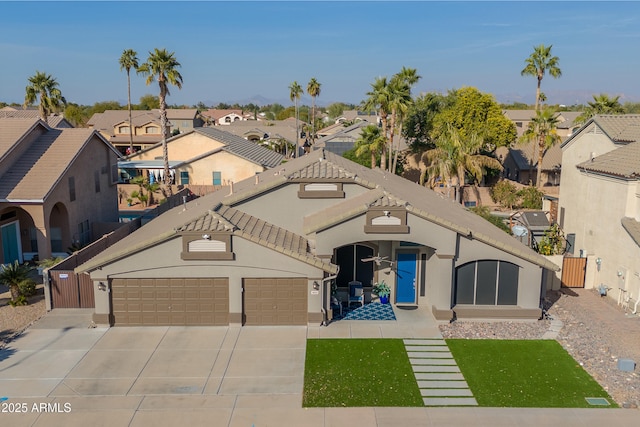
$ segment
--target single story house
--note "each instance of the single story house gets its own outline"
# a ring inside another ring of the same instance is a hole
[[[541,316],[540,301],[545,270],[558,270],[557,266],[480,217],[424,187],[378,169],[369,169],[322,149],[293,160],[171,210],[163,214],[77,268],[75,272],[90,274],[95,290],[95,323],[114,325],[292,325],[318,324],[331,318],[331,294],[341,297],[348,293],[350,281],[358,281],[363,285],[367,304],[372,301],[372,285],[383,281],[391,287],[391,302],[398,306],[428,306],[437,319],[468,318],[537,319]]]

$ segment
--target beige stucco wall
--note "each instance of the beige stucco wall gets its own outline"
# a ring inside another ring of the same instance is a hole
[[[179,184],[180,176],[180,171],[189,171],[189,183],[192,185],[213,185],[213,172],[217,171],[221,172],[222,185],[226,185],[227,181],[238,182],[264,171],[264,167],[225,151],[221,151],[212,155],[193,162],[185,166],[176,169],[176,178]]]
[[[304,217],[343,202],[347,199],[361,194],[369,190],[357,184],[343,184],[343,190],[345,194],[345,199],[298,199],[299,183],[283,185],[265,194],[259,198],[246,201],[235,205],[237,209],[303,236],[303,221]]]
[[[541,294],[542,278],[543,268],[539,266],[481,242],[460,237],[459,240],[459,249],[458,256],[455,262],[455,267],[460,266],[468,262],[478,260],[503,260],[518,265],[520,268],[518,288],[518,306],[522,308],[538,308]]]
[[[205,153],[224,146],[224,144],[214,140],[211,138],[195,132],[187,135],[181,136],[169,141],[167,145],[169,161],[185,161]],[[131,158],[133,160],[154,160],[163,157],[162,146],[160,145],[143,152]]]
[[[640,295],[640,248],[623,228],[620,221],[624,217],[630,217],[640,221],[640,188],[637,181],[626,181],[579,171],[574,165],[590,159],[592,151],[597,156],[618,148],[604,134],[583,134],[563,149],[563,167],[559,206],[564,209],[564,234],[572,233],[576,234],[574,255],[579,256],[581,248],[588,260],[585,287],[589,288],[598,287],[601,283],[610,288],[608,295],[617,300],[621,289],[625,289],[635,301]],[[600,270],[595,261],[601,259]]]
[[[308,313],[319,313],[322,305],[322,296],[320,292],[311,294],[314,279],[320,283],[324,275],[321,270],[288,256],[263,247],[234,235],[232,239],[232,248],[237,258],[232,261],[183,261],[180,256],[182,249],[182,238],[178,237],[113,263],[91,272],[91,277],[96,285],[100,280],[105,281],[111,278],[159,278],[178,277],[182,278],[195,277],[229,277],[229,305],[230,313],[242,313],[242,279],[275,277],[280,278],[296,278],[305,277],[309,279],[308,288]],[[108,293],[96,290],[96,314],[109,314]]]

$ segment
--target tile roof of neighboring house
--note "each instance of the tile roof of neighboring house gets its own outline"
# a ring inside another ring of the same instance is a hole
[[[624,144],[640,140],[640,114],[626,114],[624,115],[596,115],[583,124],[582,127],[575,132],[561,144],[563,147],[575,140],[582,132],[593,124],[598,128],[614,143]]]
[[[575,126],[575,121],[583,112],[563,111],[558,113],[560,122],[557,126],[557,128],[562,129],[569,129]]]
[[[610,175],[627,179],[640,179],[640,140],[615,149],[609,152],[577,165],[579,169]]]
[[[27,200],[42,201],[54,187],[84,146],[94,136],[94,131],[89,129],[77,129],[50,129],[31,143],[28,150],[12,163],[10,169],[0,177],[0,200]],[[95,137],[108,144],[95,132]]]
[[[362,210],[385,197],[394,203],[400,203],[412,214],[460,234],[467,238],[472,238],[540,266],[557,271],[559,267],[474,213],[428,189],[398,176],[376,169],[369,169],[326,151],[318,150],[299,158],[294,159],[273,169],[234,184],[232,194],[225,188],[188,203],[185,207],[174,208],[112,246],[91,261],[79,267],[77,271],[88,271],[163,241],[177,236],[177,232],[186,224],[193,223],[210,211],[217,212],[226,222],[243,229],[246,234],[241,236],[270,248],[270,239],[257,238],[244,228],[255,222],[255,227],[260,219],[247,216],[247,221],[239,221],[246,215],[236,210],[226,210],[245,200],[255,197],[277,187],[299,179],[303,176],[310,178],[327,178],[327,172],[337,180],[347,177],[371,191],[331,208],[332,218],[347,217],[355,210]],[[310,254],[302,260],[326,269],[327,263],[315,258],[309,258]],[[275,231],[265,225],[257,227],[273,240]],[[312,214],[306,219],[306,225],[317,227],[316,214]],[[330,167],[313,167],[314,163],[327,163]],[[297,256],[295,251],[291,251],[290,256]]]
[[[21,119],[39,119],[40,117],[39,109],[14,109],[11,107],[6,107],[0,110],[0,119],[8,118]],[[51,127],[69,128],[73,126],[65,119],[63,114],[51,113],[47,119],[47,124]]]
[[[44,127],[43,123],[38,121],[36,118],[28,119],[20,119],[0,120],[0,160],[14,147],[18,144],[21,138],[32,128],[36,126],[40,126]]]
[[[243,115],[243,111],[240,109],[211,109],[201,112],[201,116],[206,116],[211,118],[217,120],[221,118],[230,114],[235,114],[241,116]]]
[[[191,120],[195,119],[198,113],[198,109],[167,109],[167,118],[170,120],[174,119],[177,120],[184,120],[186,119]]]
[[[236,121],[224,127],[224,130],[237,136],[245,137],[251,134],[254,134],[263,138],[265,134],[269,136],[266,139],[276,140],[275,139],[283,138],[292,143],[295,143],[296,135],[295,121],[269,120],[261,121],[249,120],[247,121]],[[299,143],[303,143],[305,139],[299,138]]]
[[[88,122],[87,126],[94,128],[111,136],[114,136],[114,127],[118,124],[130,121],[128,110],[108,110],[102,113],[95,113]],[[132,122],[134,127],[140,127],[149,123],[160,125],[160,116],[158,110],[134,110],[132,113]]]
[[[195,128],[194,131],[209,137],[225,144],[225,150],[260,165],[270,168],[277,166],[282,162],[283,157],[281,154],[248,140],[228,132],[212,127]]]
[[[345,120],[352,121],[357,119],[366,121],[376,125],[378,118],[376,113],[363,112],[356,110],[346,110],[336,119],[339,120],[343,119]]]
[[[322,136],[322,137],[334,134],[342,131],[345,127],[343,123],[334,123],[315,132],[317,133],[317,134]]]
[[[530,121],[535,115],[535,110],[512,110],[506,109],[508,110],[503,110],[503,114],[508,118],[513,121]]]
[[[496,150],[496,154],[506,156],[506,152],[508,152],[520,170],[529,170],[531,161],[533,168],[537,168],[538,152],[537,142],[532,141],[525,144],[517,144],[509,149]],[[562,153],[561,144],[556,144],[548,149],[543,155],[542,170],[557,170],[561,168],[562,160]]]
[[[621,219],[621,223],[623,227],[638,246],[640,246],[640,222],[632,218],[626,217]]]

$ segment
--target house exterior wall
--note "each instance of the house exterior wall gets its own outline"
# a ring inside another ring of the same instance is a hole
[[[311,293],[314,280],[320,282],[324,275],[322,271],[303,262],[253,243],[237,236],[232,236],[232,249],[235,255],[235,261],[186,261],[181,259],[182,245],[182,238],[178,237],[147,249],[105,266],[100,270],[92,271],[91,277],[95,285],[96,315],[109,315],[109,293],[97,290],[97,285],[100,281],[104,282],[111,278],[166,278],[177,277],[184,278],[229,277],[229,309],[232,318],[240,318],[242,311],[242,278],[308,278],[308,313],[320,313],[322,305],[322,293]]]
[[[282,186],[262,195],[258,198],[245,201],[236,205],[237,209],[262,219],[270,223],[289,230],[300,235],[304,235],[303,228],[303,220],[305,216],[322,210],[368,191],[362,186],[355,184],[344,184],[343,189],[346,198],[326,199],[298,199],[299,183]]]
[[[179,137],[167,143],[168,155],[170,161],[188,160],[202,154],[224,146],[225,145],[208,137],[197,133],[191,133],[191,134]],[[162,146],[158,146],[137,154],[131,159],[147,160],[162,159],[163,155]]]
[[[620,289],[624,289],[635,301],[640,295],[640,249],[622,226],[620,220],[624,217],[630,217],[640,221],[640,187],[637,181],[628,181],[578,170],[575,165],[589,160],[593,153],[598,156],[615,149],[616,145],[603,134],[585,133],[565,147],[563,153],[563,170],[560,190],[559,213],[565,234],[575,233],[574,255],[578,256],[580,252],[589,259],[585,284],[585,288],[593,288],[603,284],[610,288],[608,295],[616,300],[620,294]],[[598,257],[602,261],[599,269],[595,261]]]
[[[58,184],[46,199],[44,205],[45,223],[48,228],[51,212],[56,203],[62,203],[66,209],[68,217],[69,236],[63,236],[63,248],[66,248],[75,242],[80,240],[78,233],[78,224],[88,220],[89,228],[93,222],[119,222],[118,209],[117,186],[111,182],[111,166],[117,163],[117,158],[114,152],[95,136],[89,142],[62,177]],[[74,178],[75,186],[75,201],[70,201],[69,180],[70,176]],[[96,192],[95,172],[98,172],[100,192]],[[39,253],[41,259],[47,258],[50,254]],[[96,236],[90,236],[91,241]]]
[[[238,182],[265,170],[262,166],[247,160],[225,151],[221,151],[212,155],[195,161],[176,170],[177,176],[180,177],[180,171],[185,171],[189,172],[189,184],[213,185],[213,171],[221,172],[222,185],[229,181]]]

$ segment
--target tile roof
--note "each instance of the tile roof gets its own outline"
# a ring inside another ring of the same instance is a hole
[[[242,116],[243,112],[242,109],[210,109],[202,112],[201,111],[201,115],[209,117],[215,120],[217,120],[227,115],[232,114],[236,114]]]
[[[86,129],[50,129],[31,143],[28,150],[20,156],[0,178],[0,200],[32,200],[39,201],[43,200],[57,183],[82,148],[94,134],[94,130]]]
[[[0,160],[9,152],[30,129],[38,125],[38,124],[44,128],[44,124],[36,118],[28,119],[20,119],[0,120]]]
[[[531,141],[524,144],[517,144],[508,150],[520,170],[528,170],[530,167],[530,160],[533,159],[532,163],[534,168],[537,168],[538,152],[537,142]],[[561,144],[556,144],[547,150],[543,155],[542,170],[555,170],[561,168],[562,160],[562,153]]]
[[[10,118],[15,119],[39,119],[40,115],[39,110],[35,109],[29,109],[25,110],[19,109],[8,109],[4,108],[0,110],[0,119]],[[47,119],[47,124],[51,127],[63,127],[65,128],[72,127],[69,122],[65,119],[63,114],[51,113]]]
[[[589,161],[584,162],[577,165],[579,169],[610,175],[627,179],[640,179],[640,140],[621,147],[599,156]]]
[[[96,113],[91,117],[87,123],[87,126],[94,128],[111,136],[114,136],[113,133],[114,128],[117,124],[129,121],[129,114],[128,110],[107,110],[102,113]],[[135,127],[140,127],[149,123],[160,125],[160,117],[159,110],[132,110],[132,122]]]
[[[277,166],[282,162],[283,157],[281,154],[248,140],[225,131],[221,130],[216,127],[203,127],[201,128],[195,128],[194,131],[201,134],[209,137],[226,145],[224,150],[260,165],[270,168]]]
[[[640,246],[640,222],[632,218],[626,217],[621,219],[621,223],[623,227],[638,246]]]
[[[198,109],[167,109],[167,118],[170,120],[174,119],[178,120],[182,120],[186,119],[191,120],[195,119],[198,113]]]
[[[584,131],[593,126],[600,130],[613,142],[617,144],[624,144],[640,140],[640,114],[626,114],[624,115],[596,115],[590,119],[579,129],[563,142],[561,146],[563,148],[579,137]]]
[[[396,175],[377,169],[370,169],[323,150],[318,150],[233,185],[231,194],[228,187],[188,203],[185,208],[177,207],[158,217],[142,228],[114,245],[90,262],[78,268],[79,271],[87,271],[167,239],[176,237],[176,231],[185,225],[193,223],[192,227],[196,227],[197,220],[204,215],[211,215],[209,211],[216,212],[219,218],[234,226],[234,233],[239,232],[241,236],[262,245],[301,259],[326,270],[328,263],[302,254],[305,246],[300,240],[292,246],[299,249],[296,253],[288,242],[281,247],[274,245],[280,230],[232,207],[243,201],[257,196],[289,182],[299,181],[303,177],[313,179],[327,178],[327,170],[332,178],[343,175],[371,190],[363,195],[347,200],[336,209],[333,218],[350,215],[376,203],[401,203],[412,214],[456,232],[465,237],[474,239],[540,266],[557,271],[559,267],[461,205],[444,198],[435,192]],[[317,212],[304,219],[306,227],[317,227],[322,219]],[[313,163],[327,163],[328,166],[315,167]],[[200,227],[206,224],[202,218]],[[209,226],[214,226],[213,219]]]

